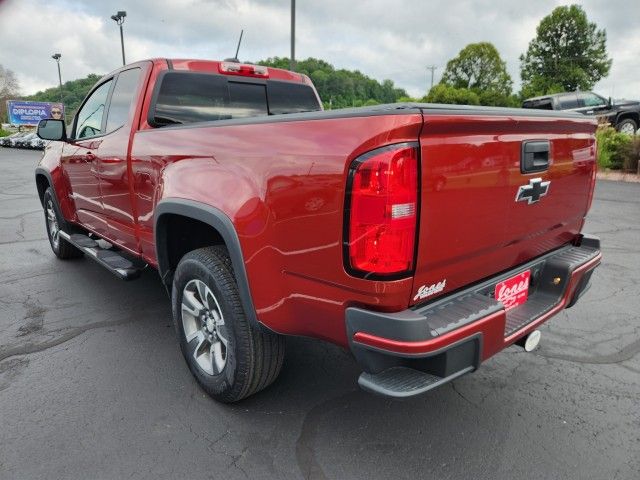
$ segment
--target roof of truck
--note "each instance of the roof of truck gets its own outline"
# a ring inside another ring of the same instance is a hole
[[[561,92],[550,94],[533,97],[525,99],[524,101],[533,101],[551,98],[555,98],[561,96],[580,93],[593,93],[589,91],[576,91],[574,92]]]

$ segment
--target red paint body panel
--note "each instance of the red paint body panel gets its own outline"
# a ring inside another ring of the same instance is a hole
[[[147,123],[152,91],[159,74],[170,67],[166,60],[158,59],[137,64],[145,71],[127,126],[96,140],[48,146],[41,163],[51,174],[64,216],[156,266],[153,210],[162,199],[187,199],[215,207],[227,215],[238,233],[252,298],[259,321],[276,332],[321,338],[346,347],[345,310],[349,305],[389,312],[407,310],[420,286],[447,280],[441,295],[511,267],[573,240],[580,230],[593,186],[595,121],[574,119],[486,116],[470,113],[443,115],[412,107],[376,111],[354,110],[352,114],[332,117],[321,114],[300,120],[153,128]],[[351,161],[366,152],[389,144],[420,141],[421,168],[420,211],[415,275],[393,281],[357,279],[344,271],[342,247],[346,178]],[[533,206],[515,202],[516,191],[534,175],[521,175],[519,169],[521,141],[545,139],[552,142],[552,167],[539,176],[552,182],[549,195]],[[504,347],[504,318],[494,317],[474,327],[485,333],[484,356]],[[195,60],[173,60],[173,69],[217,72],[219,63]],[[306,76],[270,68],[270,78],[311,84]],[[88,150],[97,158],[87,163]]]
[[[507,270],[571,241],[578,235],[587,212],[592,174],[595,168],[595,154],[594,125],[592,120],[565,120],[542,118],[517,118],[494,116],[453,116],[425,115],[425,126],[421,135],[422,161],[422,197],[417,266],[413,291],[417,292],[422,285],[432,285],[446,280],[446,288],[427,300],[441,296],[501,271]],[[551,167],[543,173],[520,174],[521,144],[526,140],[549,140],[551,144]],[[551,181],[549,194],[537,203],[514,202],[519,186],[526,185],[531,177]]]
[[[233,221],[240,240],[253,300],[259,321],[278,332],[320,337],[345,345],[344,308],[355,304],[390,310],[406,309],[412,283],[410,278],[393,282],[373,281],[354,278],[345,272],[342,259],[342,230],[346,172],[351,159],[362,153],[384,144],[415,141],[422,125],[421,115],[414,114],[247,125],[140,131],[135,135],[131,158],[134,176],[148,173],[149,183],[137,189],[139,210],[138,222],[143,233],[143,253],[152,256],[153,207],[162,198],[184,198],[212,205],[221,210]]]

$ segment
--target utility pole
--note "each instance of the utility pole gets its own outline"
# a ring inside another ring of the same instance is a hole
[[[438,67],[434,65],[429,65],[431,66],[427,66],[427,70],[430,70],[431,72],[431,84],[430,89],[433,88],[434,82],[434,72]]]
[[[295,0],[291,0],[291,47],[290,70],[295,72]]]
[[[119,27],[120,31],[121,42],[122,58],[123,66],[126,65],[125,56],[124,44],[123,35],[123,26],[124,20],[126,16],[126,11],[118,11],[116,14],[111,16],[111,19],[115,21]]]
[[[63,94],[61,76],[60,62],[61,54],[57,53],[51,56],[51,58],[55,60],[57,64],[57,67],[59,79],[60,98],[61,104],[63,101]]]

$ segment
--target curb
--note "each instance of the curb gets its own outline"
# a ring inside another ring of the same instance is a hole
[[[614,171],[598,171],[596,175],[596,179],[600,180],[619,181],[633,183],[640,183],[640,175],[631,173],[618,172]]]

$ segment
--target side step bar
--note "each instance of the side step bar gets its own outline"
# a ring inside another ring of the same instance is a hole
[[[415,396],[424,393],[465,374],[474,370],[472,365],[445,377],[434,375],[413,369],[408,367],[399,366],[387,369],[379,373],[375,374],[364,372],[361,374],[358,380],[360,387],[367,391],[381,395],[398,398],[406,398]]]
[[[95,261],[117,276],[119,278],[123,280],[131,280],[137,278],[144,267],[143,265],[137,264],[126,258],[116,250],[101,248],[97,242],[88,236],[80,234],[69,234],[61,230],[59,233],[60,236],[80,250],[91,259]]]

